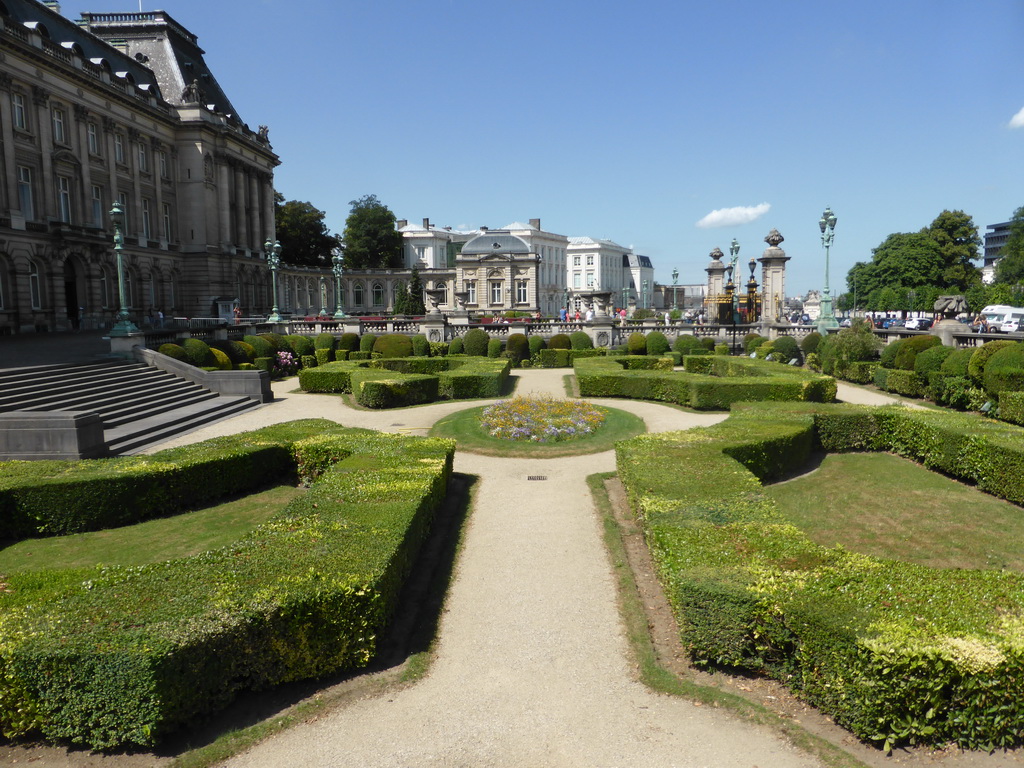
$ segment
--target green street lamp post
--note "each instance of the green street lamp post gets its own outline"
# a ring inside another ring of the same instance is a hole
[[[822,244],[825,249],[825,280],[823,294],[821,299],[819,319],[817,325],[818,331],[824,335],[830,330],[838,327],[838,322],[834,315],[832,299],[829,286],[829,257],[830,247],[834,238],[834,228],[838,219],[828,206],[819,220]]]
[[[268,318],[268,322],[273,323],[279,323],[284,321],[279,313],[277,301],[278,297],[276,285],[276,273],[280,263],[281,246],[279,241],[272,242],[268,239],[265,243],[265,250],[267,262],[271,273],[272,281],[273,304],[271,313]]]
[[[322,274],[319,279],[319,284],[321,303],[321,307],[318,314],[319,318],[327,317],[326,298],[326,279]]]
[[[674,311],[678,310],[677,299],[677,295],[678,269],[674,268],[672,272],[673,288],[673,295],[672,310]]]
[[[622,291],[623,297],[623,304],[624,308],[628,311],[628,307],[631,294],[630,287],[629,285],[625,285]]]
[[[643,308],[647,308],[648,304],[648,281],[643,279],[642,284],[642,288],[641,303]]]
[[[110,336],[125,336],[139,332],[139,328],[132,322],[127,308],[126,285],[123,261],[123,255],[125,216],[119,201],[115,202],[110,212],[117,269],[119,296],[119,308],[116,318],[116,322],[110,332]]]
[[[734,342],[735,346],[736,330],[736,325],[738,320],[739,308],[739,298],[734,277],[738,278],[738,258],[740,251],[740,245],[734,237],[730,245],[730,253],[729,282],[733,285],[732,296],[732,319]]]
[[[341,288],[341,281],[344,271],[343,267],[344,263],[344,259],[340,249],[335,251],[332,257],[332,269],[335,280],[336,311],[333,315],[334,319],[342,319],[346,316],[343,310],[343,306]]]

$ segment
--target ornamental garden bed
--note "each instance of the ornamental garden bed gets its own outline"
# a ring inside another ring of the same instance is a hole
[[[830,402],[835,399],[836,383],[833,378],[776,362],[724,356],[697,355],[682,357],[684,371],[674,371],[672,357],[626,356],[578,359],[574,364],[574,371],[582,397],[622,397],[670,402],[700,410],[725,410],[733,403],[747,401],[793,401]]]
[[[1024,704],[1024,574],[1004,570],[936,568],[817,545],[782,514],[760,483],[798,472],[813,451],[890,451],[1020,505],[1024,498],[1024,430],[966,415],[893,408],[778,403],[738,405],[728,420],[711,428],[643,436],[617,445],[618,471],[645,533],[657,569],[679,623],[683,643],[696,664],[749,670],[776,678],[860,738],[887,747],[905,743],[948,744],[987,749],[1021,744]],[[689,472],[665,471],[683,465]]]
[[[7,737],[32,737],[99,748],[151,746],[176,728],[229,704],[240,692],[365,666],[375,653],[377,638],[392,615],[400,588],[446,490],[454,452],[452,441],[391,435],[341,427],[329,421],[307,419],[140,457],[78,462],[7,462],[0,465],[0,516],[6,536],[88,530],[123,525],[189,508],[201,496],[209,500],[259,487],[277,478],[309,485],[267,521],[231,543],[196,554],[148,564],[10,571],[0,579],[0,727]],[[141,493],[138,505],[129,503],[133,492]]]

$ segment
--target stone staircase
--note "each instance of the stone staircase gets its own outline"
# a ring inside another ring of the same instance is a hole
[[[164,371],[136,362],[111,360],[78,364],[43,366],[0,370],[0,412],[17,411],[74,411],[98,413],[103,423],[105,440],[110,456],[136,453],[149,446],[260,405],[248,397],[219,395]]]

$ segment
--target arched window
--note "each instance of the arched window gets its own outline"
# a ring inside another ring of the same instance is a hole
[[[396,306],[398,302],[398,297],[405,292],[406,288],[405,284],[401,281],[396,281],[392,286],[392,307]]]
[[[37,310],[42,309],[43,296],[42,295],[42,283],[38,264],[34,261],[30,261],[29,270],[29,276],[30,298],[32,309]]]
[[[373,307],[383,307],[385,294],[384,287],[381,283],[375,282],[372,287],[372,295]]]
[[[357,282],[353,286],[352,290],[353,302],[353,306],[358,307],[362,307],[364,304],[364,290],[362,284]]]
[[[439,303],[444,304],[448,304],[448,284],[444,281],[436,281],[435,284],[435,289],[442,291],[440,301]]]
[[[110,283],[106,268],[101,266],[99,270],[99,283],[100,301],[102,309],[111,307],[111,300]]]

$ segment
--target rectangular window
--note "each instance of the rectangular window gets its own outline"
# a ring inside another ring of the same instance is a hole
[[[502,295],[502,283],[499,281],[492,281],[490,284],[490,300],[492,304],[503,304]]]
[[[58,213],[59,219],[62,223],[71,224],[71,182],[69,177],[63,176],[57,176]]]
[[[467,281],[465,284],[467,295],[467,304],[477,304],[477,287],[475,281]]]
[[[93,122],[89,122],[87,125],[87,141],[89,154],[98,156],[100,154],[99,147],[99,136],[97,124]]]
[[[581,257],[577,255],[573,257],[573,266],[580,266],[581,264]]]
[[[128,195],[124,192],[119,192],[117,199],[123,212],[124,220],[124,234],[128,234],[131,230],[130,223],[130,209],[128,203]]]
[[[524,304],[528,302],[528,297],[527,280],[519,280],[516,287],[517,293],[517,303]]]
[[[24,94],[14,92],[12,96],[13,117],[14,127],[24,131],[28,131],[28,124],[27,113]]]
[[[594,272],[588,272],[586,278],[587,288],[593,288],[595,280]]]
[[[171,233],[171,228],[172,224],[171,219],[171,208],[169,204],[165,203],[162,206],[162,224],[163,228],[162,233],[163,237],[169,242],[172,240]]]
[[[146,145],[140,140],[138,147],[138,170],[142,172],[148,172],[148,154]]]
[[[120,164],[124,164],[125,160],[124,139],[123,135],[119,133],[114,133],[114,141],[115,161]]]
[[[55,107],[52,112],[53,134],[53,142],[62,144],[66,143],[65,125],[64,110]]]
[[[163,151],[158,151],[158,164],[160,176],[163,179],[169,179],[169,170],[167,158],[167,153]]]
[[[576,272],[573,276],[573,289],[577,289],[581,288],[581,282],[582,278],[580,273]]]
[[[96,227],[103,227],[103,200],[102,187],[98,185],[91,185],[91,204],[92,224]]]
[[[146,198],[143,198],[141,211],[142,215],[142,223],[143,237],[147,240],[151,239],[151,227],[150,204],[150,200]]]
[[[588,253],[586,262],[587,266],[593,266],[594,264],[594,255]]]
[[[32,187],[32,173],[31,168],[24,166],[18,166],[17,174],[18,176],[18,188],[19,200],[22,214],[26,220],[34,220],[33,192]]]

